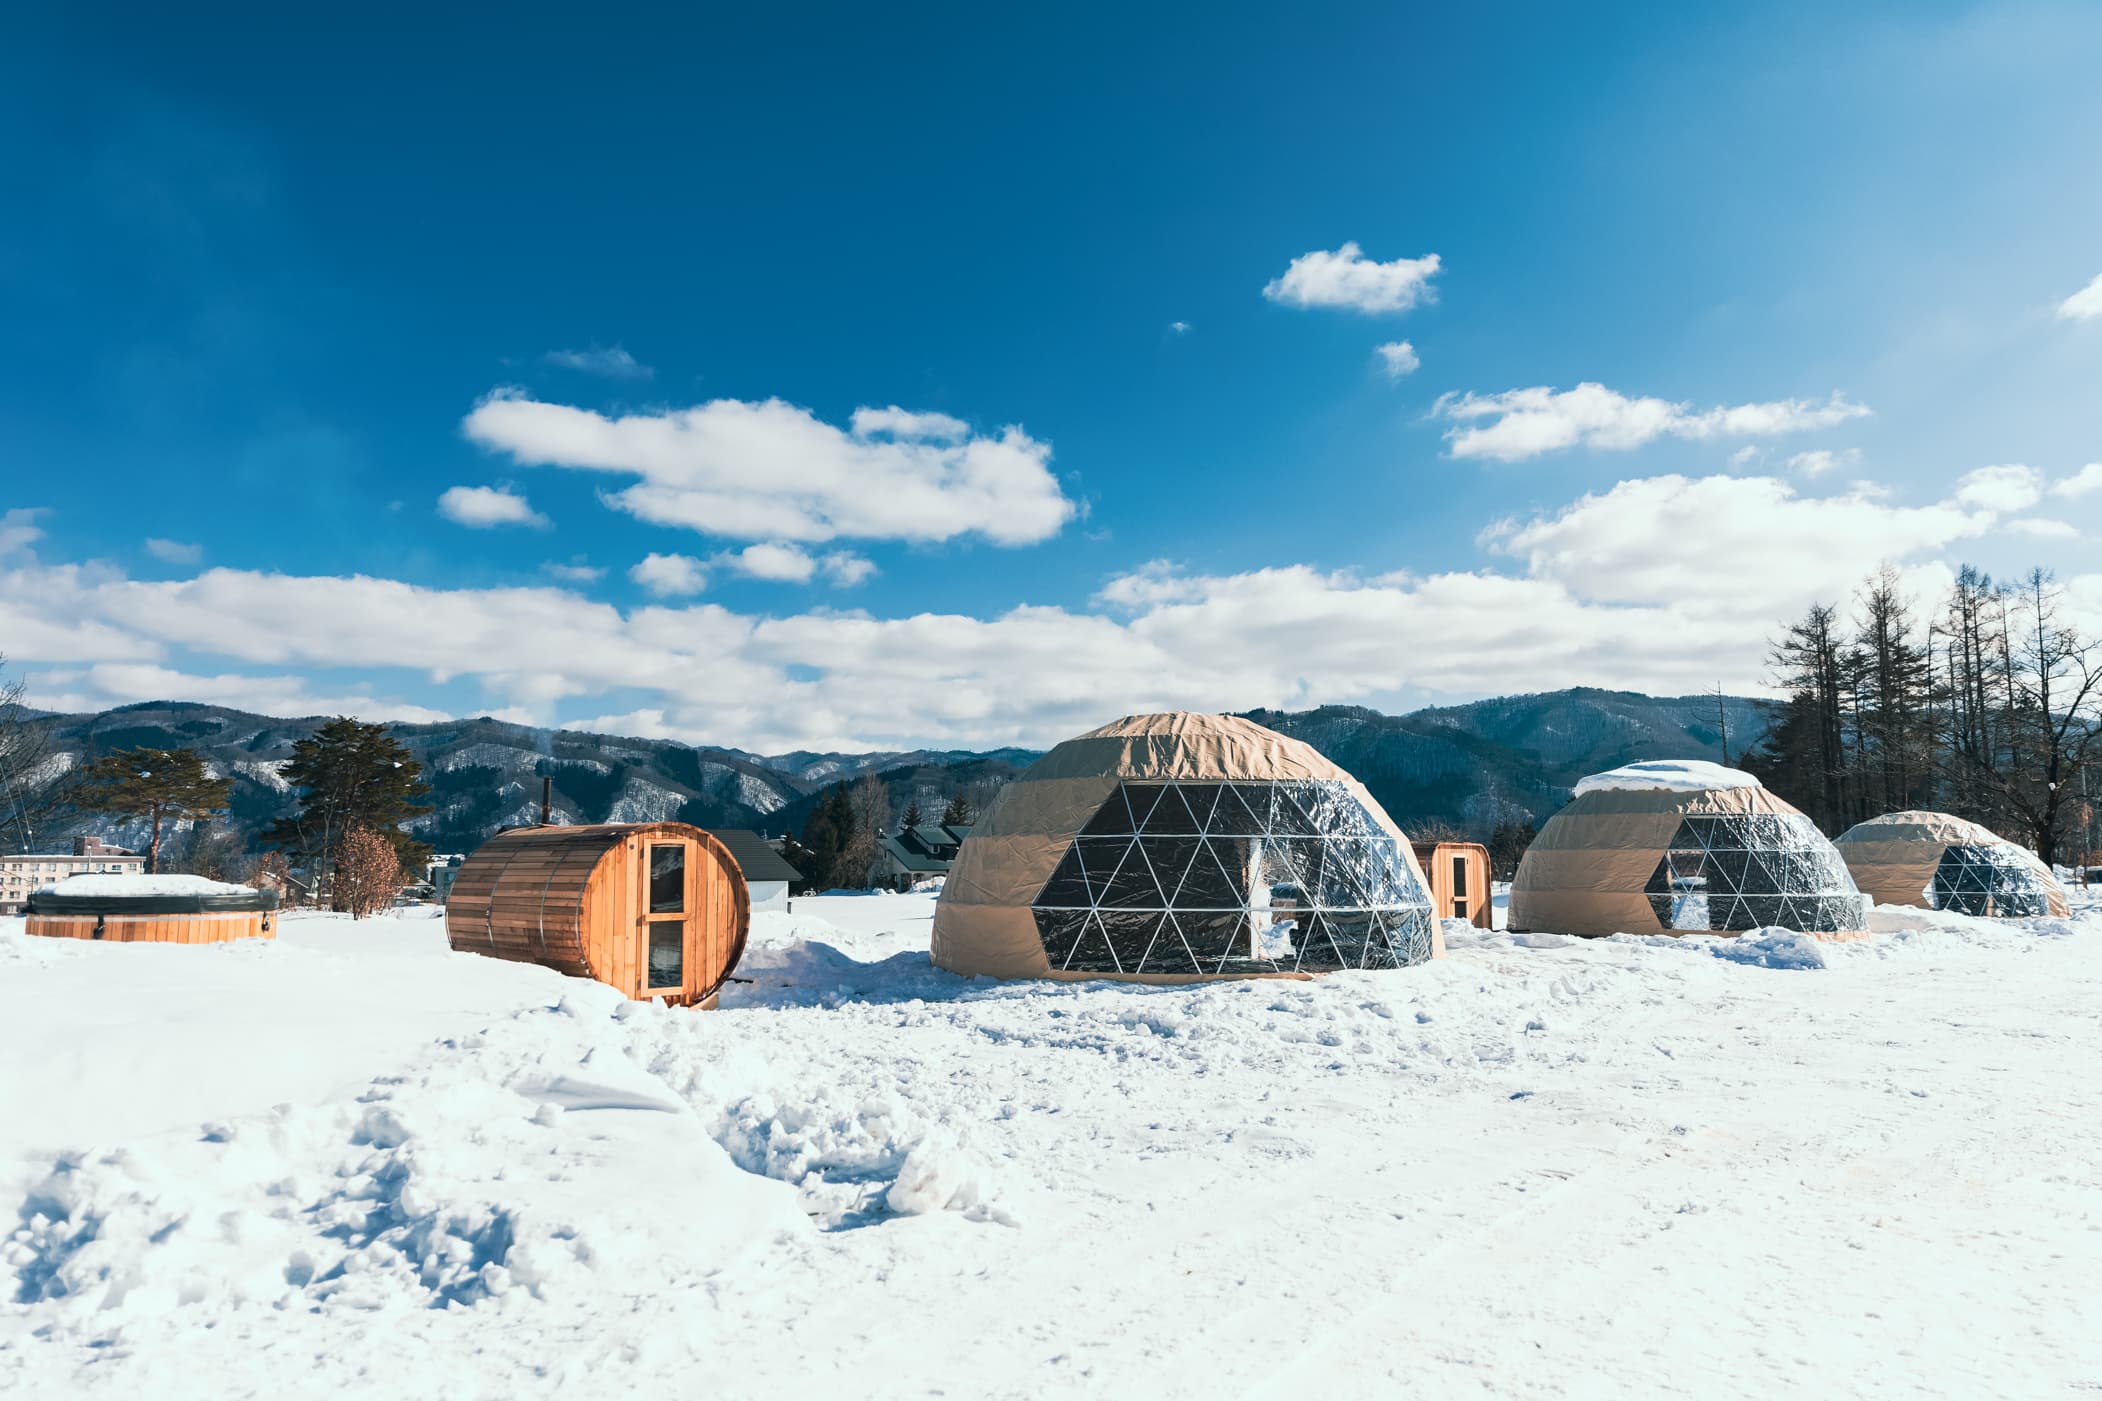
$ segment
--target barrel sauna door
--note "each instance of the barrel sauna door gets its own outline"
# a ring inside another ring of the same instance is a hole
[[[682,1000],[691,992],[696,971],[693,966],[697,874],[694,858],[699,854],[690,842],[670,837],[645,841],[641,871],[640,964],[643,970],[641,995]]]

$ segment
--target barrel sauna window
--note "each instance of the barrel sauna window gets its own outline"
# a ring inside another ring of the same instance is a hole
[[[1471,918],[1471,909],[1468,876],[1469,859],[1465,853],[1456,853],[1451,858],[1452,915],[1457,918]]]
[[[499,834],[468,858],[457,875],[447,905],[447,932],[455,950],[542,964],[573,976],[596,978],[630,997],[707,1004],[737,964],[745,945],[750,916],[749,892],[735,858],[718,838],[699,828],[668,822],[519,828]]]
[[[648,849],[648,946],[647,955],[648,987],[652,992],[681,990],[684,984],[684,950],[687,928],[685,890],[685,847],[680,844],[651,844]]]

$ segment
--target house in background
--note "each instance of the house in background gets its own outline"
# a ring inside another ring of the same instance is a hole
[[[725,846],[741,868],[749,893],[751,911],[767,910],[786,911],[790,884],[801,881],[802,876],[768,841],[757,833],[746,829],[712,829],[711,834]]]
[[[970,824],[921,824],[882,835],[879,839],[876,859],[871,874],[872,883],[906,892],[920,881],[946,876],[971,828]]]
[[[94,836],[75,837],[71,854],[0,854],[0,915],[20,914],[30,892],[78,874],[142,874],[146,858],[132,851],[109,844]]]

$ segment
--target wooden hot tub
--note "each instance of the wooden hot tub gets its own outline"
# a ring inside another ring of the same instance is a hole
[[[278,903],[278,894],[193,878],[106,876],[79,876],[30,894],[26,907],[25,934],[117,942],[215,943],[247,938],[274,938]]]

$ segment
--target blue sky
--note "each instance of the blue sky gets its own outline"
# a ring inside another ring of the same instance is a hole
[[[171,698],[409,717],[484,712],[745,746],[1042,743],[1132,709],[1358,702],[1393,707],[1573,684],[1756,688],[1774,623],[1891,561],[1927,605],[1953,565],[2054,566],[2102,624],[2091,521],[2101,502],[2102,328],[2101,100],[2102,15],[2089,6],[1508,7],[1480,14],[1387,6],[766,12],[383,9],[351,33],[327,13],[136,10],[12,17],[0,44],[0,162],[15,208],[0,230],[0,646],[47,705]]]

